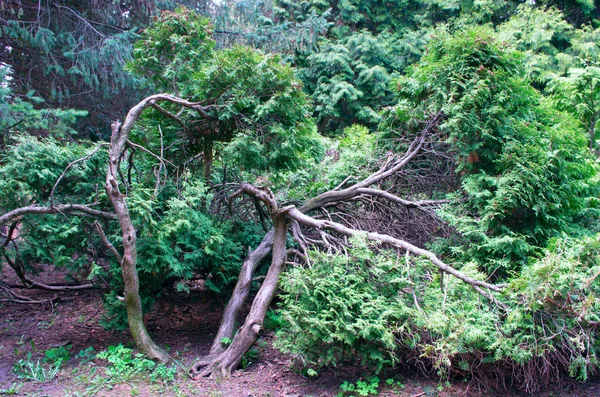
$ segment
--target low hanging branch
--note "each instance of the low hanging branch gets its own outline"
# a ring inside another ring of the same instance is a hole
[[[69,213],[82,213],[91,216],[111,220],[116,219],[116,214],[102,211],[91,208],[91,205],[75,204],[56,204],[51,206],[46,206],[32,205],[15,209],[6,213],[0,217],[0,225],[6,224],[12,220],[28,214],[46,214]]]
[[[499,292],[506,286],[504,285],[496,285],[474,279],[446,264],[442,261],[433,253],[424,249],[415,246],[407,242],[388,235],[353,229],[345,226],[339,223],[328,220],[318,220],[304,214],[293,206],[289,206],[280,210],[285,214],[299,223],[310,228],[315,228],[320,230],[325,229],[330,230],[345,236],[354,236],[363,235],[373,241],[378,241],[383,243],[409,252],[417,256],[422,256],[426,258],[443,271],[474,287],[479,287],[478,291],[480,294],[483,288]],[[490,298],[490,295],[484,292],[486,297]]]

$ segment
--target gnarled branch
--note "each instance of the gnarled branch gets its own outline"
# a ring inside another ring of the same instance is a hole
[[[20,217],[27,214],[50,214],[65,213],[80,212],[95,217],[111,220],[116,218],[116,214],[93,209],[90,205],[76,204],[57,204],[52,206],[47,206],[31,205],[15,209],[6,213],[0,217],[0,225],[5,224],[16,218]]]
[[[280,210],[285,214],[299,223],[308,227],[319,229],[327,229],[346,236],[352,236],[363,235],[370,240],[379,241],[383,243],[409,252],[415,255],[424,257],[428,259],[441,270],[452,275],[475,288],[481,294],[482,288],[500,292],[505,285],[495,285],[479,280],[474,279],[446,264],[442,261],[433,253],[427,250],[418,247],[403,240],[398,239],[388,235],[353,229],[345,226],[339,223],[327,220],[318,220],[303,213],[293,206],[289,206]],[[485,296],[489,298],[489,293]]]

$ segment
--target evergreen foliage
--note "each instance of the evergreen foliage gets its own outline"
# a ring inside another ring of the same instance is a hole
[[[105,136],[107,122],[121,118],[143,90],[176,95],[194,106],[184,107],[166,100],[152,102],[137,121],[119,163],[119,180],[137,235],[137,267],[144,310],[169,289],[189,293],[187,280],[200,279],[211,293],[228,296],[249,247],[256,247],[271,224],[259,199],[227,200],[243,180],[253,182],[282,206],[302,203],[330,190],[336,193],[395,162],[434,114],[444,118],[422,141],[422,150],[392,178],[382,180],[348,202],[330,202],[310,216],[428,244],[440,259],[472,278],[507,284],[502,293],[481,291],[441,272],[430,261],[355,238],[337,251],[322,231],[306,231],[302,239],[292,224],[298,252],[308,246],[305,265],[289,266],[280,286],[283,292],[276,314],[277,346],[313,373],[323,367],[355,362],[377,372],[404,361],[438,373],[443,379],[457,377],[500,388],[506,380],[533,393],[563,374],[584,381],[597,374],[600,310],[598,210],[599,200],[597,125],[600,114],[600,61],[598,9],[590,0],[526,2],[504,1],[265,1],[250,0],[211,2],[124,0],[97,10],[99,2],[10,1],[0,8],[0,212],[31,205],[84,204],[111,212],[104,189],[107,159],[105,145],[80,140],[80,136]],[[98,224],[119,252],[123,241],[117,222],[63,214],[18,216],[19,241],[0,248],[2,267],[12,259],[34,272],[38,263],[61,266],[72,280],[92,282],[103,289],[106,312],[102,324],[120,330],[126,325],[120,264],[100,238]],[[429,201],[448,203],[440,208],[414,203]]]
[[[25,96],[13,92],[13,80],[14,74],[9,66],[0,65],[0,150],[7,144],[11,143],[11,137],[24,134],[51,136],[64,139],[77,133],[73,128],[77,118],[85,116],[87,112],[79,110],[50,108],[43,106],[44,100],[36,95],[34,91],[29,91]]]
[[[123,71],[124,64],[130,57],[132,40],[136,37],[132,21],[138,16],[146,15],[151,1],[127,1],[120,4],[92,0],[83,2],[53,1],[32,2],[16,0],[3,2],[0,11],[0,52],[3,61],[14,69],[15,89],[20,95],[31,91],[43,98],[52,108],[69,107],[88,111],[90,115],[80,133],[84,137],[105,136],[108,123],[119,116],[123,107],[130,106],[135,96],[125,94],[135,90],[136,80]]]
[[[595,185],[596,166],[585,146],[585,138],[576,121],[552,108],[525,79],[519,53],[496,41],[492,30],[474,29],[451,37],[441,30],[435,43],[431,43],[428,55],[406,76],[396,80],[400,98],[392,123],[410,120],[415,114],[424,116],[442,111],[446,120],[439,128],[454,151],[463,192],[468,198],[464,206],[448,208],[447,219],[460,233],[465,242],[464,260],[484,261],[486,269],[506,271],[526,262],[527,257],[546,244],[549,238],[565,232],[576,233],[577,223],[597,192]]]
[[[207,20],[188,10],[180,9],[175,13],[165,12],[143,33],[134,53],[131,69],[152,81],[157,89],[165,90],[206,106],[205,115],[201,118],[192,110],[185,110],[176,117],[162,117],[161,123],[180,130],[177,135],[186,137],[189,156],[204,152],[205,161],[211,157],[216,145],[222,143],[219,147],[227,161],[246,169],[266,170],[271,169],[296,169],[312,148],[318,146],[306,96],[303,92],[301,83],[295,78],[293,70],[288,66],[283,65],[280,57],[241,46],[215,51],[210,29]],[[177,106],[165,105],[172,115],[178,112]],[[176,48],[178,56],[170,55]]]
[[[453,278],[439,279],[427,262],[369,246],[357,239],[347,257],[313,253],[310,267],[289,269],[282,283],[283,293],[279,313],[285,322],[277,334],[276,346],[296,357],[297,364],[318,370],[324,366],[351,362],[367,364],[375,370],[398,361],[417,363],[421,366],[435,368],[442,377],[467,376],[490,386],[499,387],[507,376],[531,393],[547,385],[562,371],[577,379],[586,380],[598,370],[598,349],[596,327],[598,316],[597,300],[598,290],[597,237],[578,240],[555,240],[544,256],[526,266],[521,275],[512,279],[507,296],[512,303],[507,314],[482,303],[468,286]],[[475,277],[486,277],[471,267],[462,269]]]
[[[0,175],[4,175],[0,182],[0,207],[3,212],[30,205],[50,205],[50,195],[56,182],[69,163],[92,152],[95,148],[88,144],[63,144],[51,138],[44,138],[41,142],[30,136],[16,136],[0,158]],[[6,248],[11,257],[22,262],[28,270],[35,270],[36,264],[51,264],[62,268],[75,279],[85,281],[94,262],[98,260],[97,253],[99,246],[93,244],[93,219],[74,217],[65,219],[66,215],[55,215],[27,215],[19,220],[19,235],[21,242],[17,251],[12,244]],[[91,204],[96,200],[105,204],[96,209],[106,208],[105,194],[97,186],[102,179],[107,157],[105,152],[100,151],[88,160],[72,168],[65,179],[55,188],[53,202],[59,204]]]

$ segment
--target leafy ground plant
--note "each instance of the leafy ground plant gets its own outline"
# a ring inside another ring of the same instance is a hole
[[[110,364],[106,369],[106,374],[111,378],[125,382],[133,378],[141,373],[149,373],[155,368],[156,364],[151,360],[144,358],[142,354],[134,354],[132,349],[124,347],[122,344],[115,346],[109,346],[106,350],[101,352],[96,355],[97,358],[107,360]]]
[[[0,389],[0,395],[18,395],[21,388],[23,387],[23,383],[12,383],[11,386],[3,389]]]
[[[70,344],[66,346],[61,346],[54,348],[49,349],[45,351],[45,355],[44,362],[59,366],[68,361],[70,357],[70,353],[69,352],[72,347]]]
[[[353,397],[362,396],[377,395],[380,381],[379,377],[373,376],[374,377],[369,377],[364,380],[359,380],[355,383],[351,383],[345,380],[340,386],[340,391],[337,395],[337,397]]]
[[[53,380],[57,375],[59,373],[62,361],[60,360],[47,366],[45,365],[39,360],[33,361],[31,353],[28,353],[27,358],[18,360],[13,367],[13,372],[20,378],[39,381],[40,382],[45,382]]]

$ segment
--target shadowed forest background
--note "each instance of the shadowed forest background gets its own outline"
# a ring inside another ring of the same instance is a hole
[[[405,396],[498,395],[597,395],[600,319],[600,142],[595,131],[600,115],[600,11],[592,0],[549,1],[357,0],[88,1],[0,0],[0,332],[0,395],[267,395]]]

